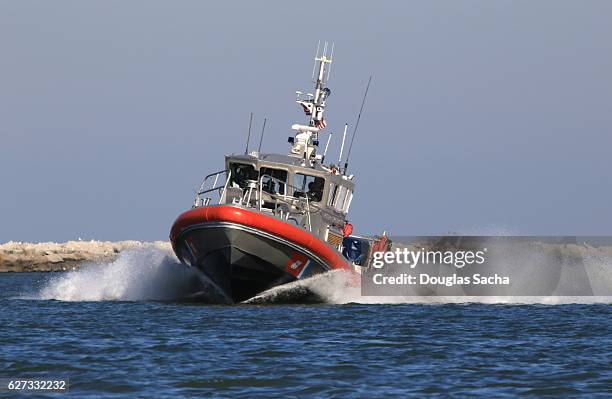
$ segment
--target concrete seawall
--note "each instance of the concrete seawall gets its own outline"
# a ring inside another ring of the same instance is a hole
[[[145,247],[153,245],[157,247],[171,251],[171,246],[169,242],[158,241],[154,242],[126,241],[113,242],[91,241],[70,241],[63,243],[35,243],[9,242],[0,244],[0,272],[39,272],[71,270],[86,262],[110,261],[116,258],[119,253],[126,250]]]

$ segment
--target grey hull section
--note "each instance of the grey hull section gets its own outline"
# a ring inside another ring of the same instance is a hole
[[[317,256],[281,238],[247,227],[230,223],[206,223],[185,229],[177,239],[177,254],[182,262],[198,268],[216,288],[214,294],[220,302],[238,303],[254,297],[262,292],[274,287],[330,270]]]

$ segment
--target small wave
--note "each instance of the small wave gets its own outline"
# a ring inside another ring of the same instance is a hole
[[[40,291],[35,295],[35,299],[68,301],[131,301],[154,300],[165,301],[186,299],[196,295],[201,289],[200,277],[195,269],[189,268],[179,263],[170,251],[155,246],[123,251],[116,260],[110,263],[93,263],[84,265],[77,270],[55,276],[48,280]]]

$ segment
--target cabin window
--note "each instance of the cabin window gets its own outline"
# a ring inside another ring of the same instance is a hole
[[[234,163],[230,163],[230,173],[231,171],[230,186],[233,187],[245,189],[247,180],[258,180],[258,174],[253,165],[248,164]]]
[[[262,190],[271,194],[279,194],[286,195],[286,185],[288,173],[286,170],[276,169],[264,167],[260,169],[260,173],[262,177],[261,184],[262,182]]]
[[[328,199],[327,204],[330,207],[332,207],[335,201],[337,195],[338,187],[338,186],[332,183],[331,182],[330,186]]]
[[[325,182],[324,178],[296,173],[294,181],[295,188],[294,197],[302,197],[306,195],[310,201],[316,202],[320,202],[322,199]]]
[[[347,193],[347,199],[345,202],[345,210],[344,208],[345,213],[348,213],[349,209],[353,196],[353,192],[349,190]]]
[[[336,201],[335,208],[339,211],[343,211],[346,198],[347,190],[348,189],[344,186],[339,186],[338,197]]]

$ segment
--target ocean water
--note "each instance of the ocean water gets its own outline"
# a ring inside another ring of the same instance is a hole
[[[147,249],[123,253],[119,259],[107,265],[93,265],[68,273],[0,274],[0,378],[70,379],[69,396],[82,398],[93,397],[332,397],[343,398],[380,397],[612,397],[612,304],[600,303],[523,304],[510,299],[501,304],[428,302],[411,304],[396,298],[364,298],[342,286],[336,275],[305,283],[319,288],[327,304],[284,304],[291,292],[271,292],[254,303],[233,306],[207,305],[185,300],[194,288],[194,274],[161,250]],[[15,394],[0,390],[0,396],[11,397]]]

